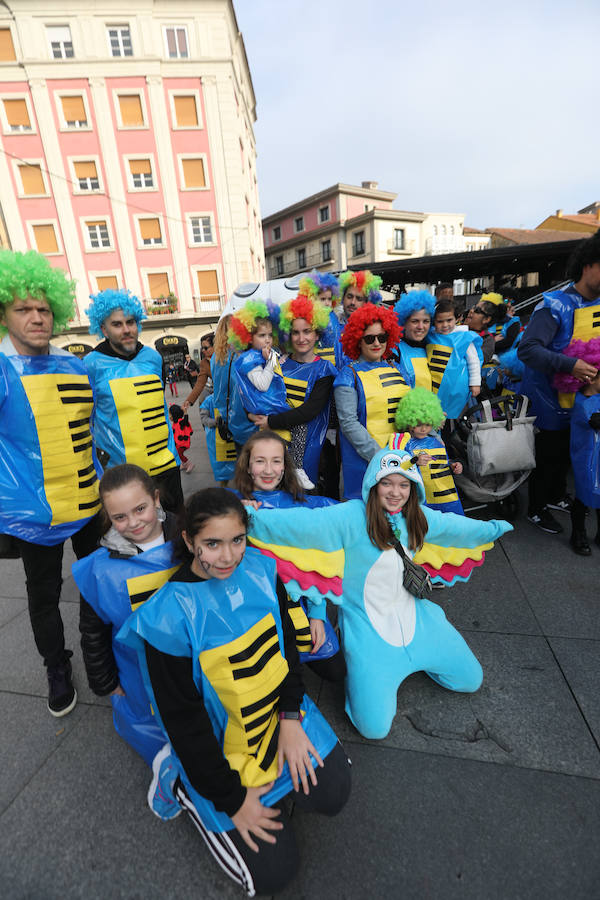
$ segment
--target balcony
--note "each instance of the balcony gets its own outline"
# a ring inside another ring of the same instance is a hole
[[[267,260],[268,274],[268,279],[275,279],[283,277],[303,271],[309,271],[314,268],[328,267],[335,268],[336,259],[334,248],[325,260],[321,252],[306,254],[305,265],[301,268],[298,267],[296,260],[288,261],[284,259],[282,271],[278,270],[273,256]]]
[[[213,313],[220,313],[225,304],[225,295],[217,294],[212,295],[194,295],[193,298],[195,312],[202,315],[207,315]]]
[[[143,305],[148,317],[162,316],[169,315],[173,315],[179,312],[179,302],[177,297],[173,294],[156,298],[146,298],[142,300]]]

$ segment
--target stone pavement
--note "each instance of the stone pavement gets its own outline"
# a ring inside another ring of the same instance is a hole
[[[420,673],[409,678],[399,690],[397,716],[390,735],[382,742],[362,740],[344,716],[342,691],[308,674],[307,688],[337,731],[353,761],[353,791],[347,807],[334,821],[297,812],[293,815],[305,865],[283,898],[402,898],[406,900],[515,900],[585,900],[600,896],[600,548],[588,559],[576,558],[568,548],[566,536],[544,536],[520,518],[515,531],[501,540],[469,583],[435,595],[483,664],[485,681],[478,694],[467,696],[447,692]],[[164,824],[145,805],[149,775],[145,765],[113,731],[109,701],[94,697],[87,687],[78,644],[78,598],[70,572],[71,550],[65,556],[62,610],[80,699],[74,712],[62,719],[52,719],[46,708],[46,680],[30,633],[20,561],[0,561],[0,704],[2,720],[0,799],[0,896],[5,899],[52,900],[71,898],[238,898],[244,896],[219,870],[185,816]],[[212,482],[197,412],[192,410],[194,473],[183,476],[186,493]],[[559,514],[566,530],[569,517]]]

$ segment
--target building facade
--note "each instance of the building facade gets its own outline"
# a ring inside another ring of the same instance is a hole
[[[427,213],[403,211],[391,208],[398,194],[378,189],[378,183],[365,181],[359,186],[338,183],[263,219],[262,223],[268,279],[288,276],[315,268],[325,271],[339,271],[353,265],[364,265],[393,259],[462,251],[464,247],[463,225],[464,214]]]
[[[231,0],[131,0],[126,11],[114,0],[77,4],[45,0],[9,0],[0,6],[0,200],[8,243],[14,250],[38,249],[55,265],[68,271],[77,284],[77,317],[72,326],[86,330],[88,295],[104,288],[127,287],[144,301],[149,317],[144,339],[172,331],[216,319],[227,295],[242,281],[263,280],[265,272],[256,172],[256,151],[253,131],[255,100],[245,49]]]

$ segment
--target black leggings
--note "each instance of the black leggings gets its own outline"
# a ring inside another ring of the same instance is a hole
[[[547,504],[562,499],[566,493],[566,479],[570,461],[570,428],[558,431],[540,430],[535,437],[536,468],[531,472],[528,480],[529,498],[529,515],[539,514]]]
[[[179,778],[174,789],[178,800],[187,812],[219,865],[230,878],[243,887],[249,897],[259,894],[272,894],[280,891],[292,880],[298,869],[300,860],[292,823],[281,801],[275,806],[281,811],[277,820],[283,824],[283,829],[273,833],[277,843],[271,844],[254,837],[259,846],[258,854],[250,849],[236,829],[220,833],[207,831]],[[317,787],[310,786],[310,794],[305,796],[302,790],[288,794],[287,799],[293,801],[301,810],[333,816],[340,812],[348,798],[351,786],[350,763],[339,741],[323,762],[325,767],[316,769]]]
[[[573,503],[571,511],[571,522],[573,532],[586,532],[585,521],[587,508],[582,501],[576,498]],[[600,537],[600,508],[596,509],[597,523],[597,536]]]

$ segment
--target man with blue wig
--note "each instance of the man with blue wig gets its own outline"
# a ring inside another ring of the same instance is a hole
[[[142,344],[138,339],[141,321],[146,317],[141,302],[128,290],[106,290],[91,296],[92,304],[86,311],[90,321],[90,333],[106,338],[83,359],[97,398],[92,426],[95,442],[102,465],[106,468],[127,462],[138,465],[150,474],[159,489],[163,508],[176,513],[183,503],[178,456],[169,419],[162,377],[162,358],[157,351]]]
[[[45,257],[34,251],[24,253],[2,250],[0,260],[0,538],[4,538],[0,556],[21,556],[26,576],[29,615],[36,647],[46,666],[48,682],[48,709],[54,717],[64,716],[74,708],[78,696],[72,682],[71,651],[66,649],[63,623],[59,609],[62,580],[63,545],[69,537],[78,559],[95,551],[100,533],[98,482],[101,471],[93,448],[90,430],[93,402],[92,388],[84,366],[75,356],[50,344],[51,335],[65,329],[74,314],[75,287],[62,270],[51,267]]]

